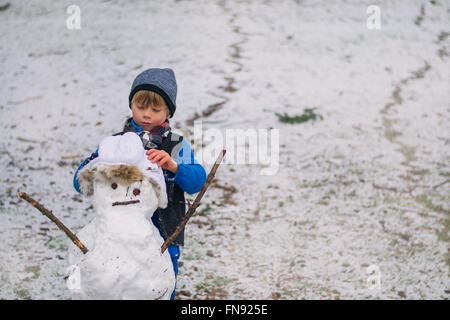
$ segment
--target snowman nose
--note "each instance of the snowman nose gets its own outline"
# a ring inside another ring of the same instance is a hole
[[[140,189],[136,188],[133,190],[133,195],[136,196],[138,196],[140,193]]]

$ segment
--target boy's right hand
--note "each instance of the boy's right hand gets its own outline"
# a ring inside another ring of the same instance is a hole
[[[152,160],[152,163],[158,162],[158,166],[164,168],[162,169],[168,170],[175,174],[177,174],[176,173],[178,169],[178,165],[166,151],[162,150],[155,149],[151,149],[145,152],[148,156],[148,160]]]

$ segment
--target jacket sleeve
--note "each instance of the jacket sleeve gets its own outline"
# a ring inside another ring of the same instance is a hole
[[[83,161],[77,169],[74,175],[73,181],[73,185],[76,191],[81,194],[82,193],[79,187],[78,177],[77,179],[77,177],[80,170],[87,164],[92,160],[97,157],[98,157],[98,147],[97,150],[93,153],[87,158]]]
[[[175,181],[186,193],[193,194],[199,192],[203,186],[206,181],[207,176],[205,171],[202,165],[195,159],[194,154],[191,148],[189,143],[184,139],[183,139],[181,148],[178,154],[174,159],[178,165],[178,169],[174,177],[168,180]]]

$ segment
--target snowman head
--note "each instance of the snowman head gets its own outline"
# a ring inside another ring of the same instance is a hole
[[[157,204],[157,207],[163,208],[167,207],[167,200],[166,187],[163,173],[161,168],[147,159],[141,140],[137,134],[131,132],[116,136],[111,136],[103,139],[99,146],[98,157],[93,160],[84,167],[79,173],[78,178],[81,191],[88,196],[94,194],[96,201],[104,205],[110,205],[114,207],[132,206],[145,207],[150,207]]]

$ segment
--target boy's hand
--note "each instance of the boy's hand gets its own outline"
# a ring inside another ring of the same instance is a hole
[[[148,159],[152,161],[152,163],[158,162],[158,166],[163,168],[163,169],[171,171],[172,173],[176,173],[178,168],[178,165],[171,157],[166,151],[162,150],[155,149],[151,149],[145,152],[148,155]]]

